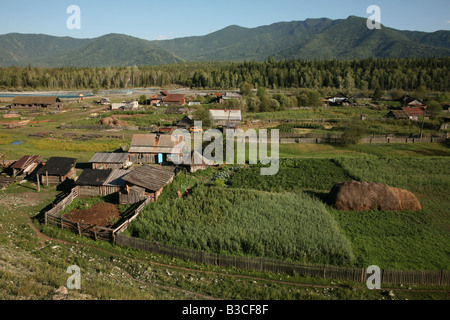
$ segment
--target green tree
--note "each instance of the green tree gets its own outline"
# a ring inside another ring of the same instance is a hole
[[[367,132],[367,128],[364,122],[362,121],[349,121],[345,126],[345,128],[341,138],[344,145],[354,145],[360,142],[360,141],[364,136]]]
[[[145,95],[141,95],[138,100],[138,103],[141,105],[146,105],[147,103],[147,96]]]
[[[434,120],[439,119],[443,111],[442,107],[441,106],[437,101],[432,100],[427,103],[426,113],[430,116],[430,119]]]
[[[208,109],[202,106],[195,111],[194,116],[194,120],[196,121],[200,121],[202,122],[202,126],[204,129],[207,128],[211,128],[213,123],[213,120],[211,114]]]

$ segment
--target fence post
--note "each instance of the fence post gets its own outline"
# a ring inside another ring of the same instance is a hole
[[[80,225],[78,222],[77,225],[78,235],[81,236],[81,232]]]

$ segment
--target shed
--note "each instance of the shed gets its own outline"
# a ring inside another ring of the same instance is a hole
[[[128,151],[130,155],[130,161],[134,163],[149,164],[178,161],[182,156],[182,152],[184,145],[184,137],[182,136],[165,135],[157,134],[135,134],[132,139],[131,146]]]
[[[50,184],[58,184],[63,182],[67,179],[76,179],[75,164],[77,160],[73,158],[57,157],[51,157],[45,164],[44,166],[40,168],[37,172],[37,179],[43,184],[49,185]]]
[[[12,105],[16,107],[56,107],[58,108],[62,106],[62,101],[58,98],[60,97],[52,96],[16,96],[13,100]]]
[[[177,128],[184,129],[188,129],[194,126],[194,120],[187,116],[184,117],[184,118],[177,123]]]
[[[241,110],[230,110],[214,109],[210,109],[210,113],[213,119],[215,124],[219,126],[230,127],[239,127],[241,123],[242,117]]]
[[[120,169],[129,167],[131,165],[130,158],[130,153],[96,153],[89,161],[92,165],[92,169]]]
[[[173,168],[166,168],[149,165],[144,165],[133,170],[128,174],[122,178],[126,183],[126,190],[125,190],[119,194],[120,202],[122,204],[132,204],[150,198],[152,201],[156,201],[166,185],[171,183],[174,178],[174,172]]]
[[[162,100],[162,104],[165,106],[181,106],[186,105],[186,98],[184,94],[167,94]]]
[[[35,170],[38,166],[41,163],[42,159],[40,156],[36,155],[25,155],[20,159],[10,166],[12,170],[12,175],[15,177],[23,173],[24,174],[29,174]]]
[[[79,196],[84,197],[105,196],[116,193],[126,186],[126,182],[121,178],[131,171],[115,169],[115,170],[85,169],[75,183],[79,188]]]

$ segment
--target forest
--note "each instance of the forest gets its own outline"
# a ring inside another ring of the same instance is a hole
[[[372,91],[378,88],[382,90],[391,90],[395,89],[411,91],[423,86],[429,91],[450,92],[450,57],[444,58],[393,59],[337,60],[277,60],[270,58],[263,62],[190,62],[156,66],[139,66],[96,68],[42,68],[29,66],[24,68],[14,67],[0,68],[0,90],[75,90],[86,89],[96,91],[102,89],[114,89],[152,87],[162,87],[174,84],[191,88],[221,90],[241,88],[242,83],[247,83],[255,88],[262,87],[274,90],[302,88],[311,89],[322,89],[327,88],[346,91],[347,93]]]

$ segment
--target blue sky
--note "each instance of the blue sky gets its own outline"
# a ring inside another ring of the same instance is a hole
[[[430,32],[438,30],[450,30],[450,0],[390,0],[343,0],[339,1],[321,0],[278,0],[274,1],[256,0],[170,0],[166,1],[142,0],[92,0],[88,1],[84,0],[0,0],[0,34],[15,32],[22,33],[40,33],[58,36],[69,36],[77,38],[91,38],[110,33],[121,33],[149,40],[204,35],[234,24],[246,27],[255,27],[282,21],[303,20],[310,18],[319,18],[344,19],[351,15],[369,18],[367,8],[371,5],[378,5],[381,10],[381,23],[386,26],[402,30],[414,30]],[[81,10],[81,30],[69,30],[65,24],[70,15],[66,12],[69,5],[78,5]]]

